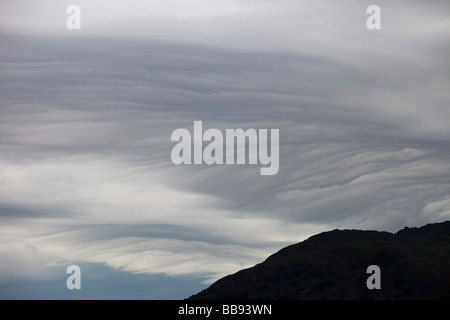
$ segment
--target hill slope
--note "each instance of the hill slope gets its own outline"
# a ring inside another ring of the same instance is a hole
[[[424,299],[448,297],[450,274],[450,220],[442,223],[431,224],[418,228],[405,228],[394,234],[386,232],[351,230],[335,230],[318,234],[304,241],[282,249],[268,258],[262,263],[223,278],[189,299],[340,299]],[[366,272],[368,265],[378,265],[381,270],[381,289],[368,290],[365,282],[369,276]]]

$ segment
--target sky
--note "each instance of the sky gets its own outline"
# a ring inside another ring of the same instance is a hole
[[[357,229],[395,232],[406,226],[413,227],[450,219],[450,2],[445,0],[423,1],[393,1],[213,0],[108,1],[4,0],[0,2],[0,299],[183,299],[202,290],[221,277],[256,264],[287,245],[302,241],[314,234],[334,229]],[[203,121],[203,129],[279,129],[279,171],[274,175],[260,176],[260,165],[173,165],[171,133],[178,128],[193,130],[194,121]],[[66,268],[74,263],[81,267],[81,290],[66,289]],[[381,8],[381,30],[368,30],[366,7],[374,4]],[[81,30],[67,29],[67,6],[75,4],[81,9]]]

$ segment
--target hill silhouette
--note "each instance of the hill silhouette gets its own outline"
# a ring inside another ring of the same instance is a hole
[[[302,242],[284,248],[269,257],[263,262],[251,268],[245,269],[221,279],[189,299],[255,299],[259,300],[328,299],[448,299],[450,288],[450,220],[442,223],[429,224],[419,228],[405,228],[395,234],[387,232],[352,230],[335,230],[315,235]],[[378,265],[381,271],[381,289],[368,289],[365,282],[369,276],[366,272],[368,265]]]

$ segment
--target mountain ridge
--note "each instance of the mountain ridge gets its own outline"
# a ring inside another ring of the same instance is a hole
[[[412,228],[406,227],[395,233],[381,231],[348,229],[327,231],[314,235],[303,241],[288,246],[271,255],[262,262],[250,268],[244,269],[218,280],[208,288],[188,298],[191,299],[213,299],[217,300],[228,299],[286,300],[301,299],[348,299],[352,300],[367,299],[430,299],[447,297],[450,280],[450,220]],[[365,282],[369,276],[366,272],[368,265],[378,265],[381,271],[381,289],[368,290]]]

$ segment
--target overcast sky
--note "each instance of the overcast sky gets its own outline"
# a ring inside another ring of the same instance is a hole
[[[0,3],[0,298],[112,298],[181,299],[198,292],[216,279],[255,264],[285,246],[330,229],[368,229],[395,232],[406,226],[412,227],[450,219],[450,1],[385,1],[215,0],[105,1],[7,0]],[[170,140],[172,131],[180,127],[192,130],[194,120],[202,120],[204,128],[280,129],[280,167],[277,175],[260,176],[260,165],[173,165],[169,156],[175,143]],[[66,266],[79,263],[86,286],[78,293],[65,289]],[[66,29],[66,7],[76,3],[81,9],[81,30]],[[366,9],[371,3],[381,6],[381,30],[368,30]]]

